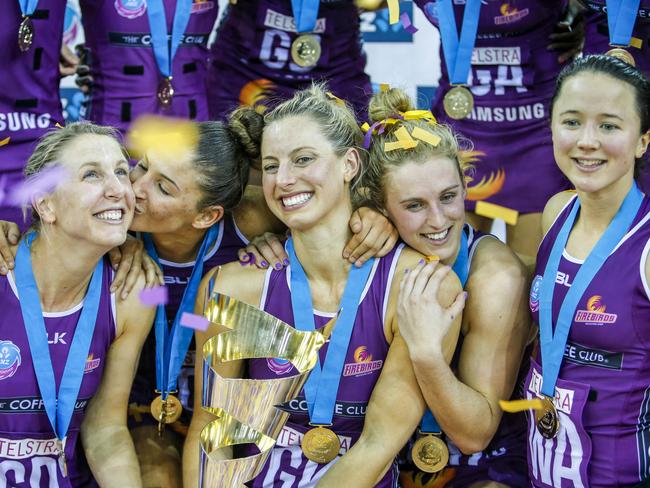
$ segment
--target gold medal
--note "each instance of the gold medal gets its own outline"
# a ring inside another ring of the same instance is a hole
[[[553,439],[558,433],[560,424],[558,414],[551,398],[544,396],[542,399],[542,408],[535,411],[535,418],[537,429],[545,439]]]
[[[417,468],[426,473],[435,473],[441,471],[447,465],[449,458],[449,452],[446,443],[438,435],[432,434],[425,434],[414,443],[411,452],[413,461]]]
[[[321,46],[319,41],[314,35],[301,35],[294,40],[291,46],[291,56],[295,64],[302,67],[311,67],[316,65],[321,55]]]
[[[56,442],[57,446],[57,457],[60,471],[63,477],[68,477],[68,472],[66,459],[64,442],[58,438]]]
[[[21,52],[25,52],[29,50],[33,42],[34,34],[34,29],[32,21],[30,17],[25,16],[19,26],[18,33],[18,46]]]
[[[444,95],[443,102],[443,106],[446,113],[450,118],[458,120],[468,117],[471,113],[474,106],[474,101],[472,93],[465,86],[455,86]]]
[[[634,67],[636,66],[634,58],[632,54],[626,50],[622,48],[618,47],[614,47],[605,53],[606,55],[614,57]]]
[[[304,434],[301,444],[301,448],[305,456],[310,460],[319,464],[326,464],[335,459],[339,452],[340,448],[340,441],[337,435],[331,429],[320,426],[311,429]]]
[[[162,395],[155,398],[152,402],[150,407],[152,416],[161,424],[169,424],[173,423],[179,419],[183,410],[182,405],[179,399],[173,395],[169,394],[165,400],[162,399]]]
[[[174,90],[171,81],[171,77],[163,79],[160,83],[158,87],[157,97],[160,103],[164,108],[168,108],[171,104],[174,93]]]

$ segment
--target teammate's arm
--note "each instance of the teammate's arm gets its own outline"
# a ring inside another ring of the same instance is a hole
[[[94,477],[102,488],[138,487],[142,485],[139,465],[131,437],[126,424],[128,400],[141,349],[148,334],[155,314],[155,309],[144,307],[140,302],[138,296],[145,284],[144,274],[140,273],[134,292],[126,300],[117,302],[117,336],[108,351],[104,373],[99,388],[89,404],[81,429],[81,434],[86,456]]]
[[[472,264],[472,273],[466,287],[469,293],[463,320],[464,338],[456,376],[442,355],[431,352],[429,348],[421,348],[425,353],[416,353],[414,364],[417,377],[428,405],[446,435],[466,454],[482,451],[488,445],[497,429],[503,413],[498,404],[499,400],[510,398],[519,370],[524,349],[530,335],[530,323],[527,298],[528,280],[524,266],[512,252],[497,240],[487,238],[480,243]]]

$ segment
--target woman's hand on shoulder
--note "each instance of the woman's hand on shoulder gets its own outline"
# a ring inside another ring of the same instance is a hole
[[[423,259],[412,269],[406,269],[401,282],[397,305],[397,320],[400,333],[408,345],[412,358],[426,355],[449,356],[449,348],[446,343],[452,338],[448,336],[454,326],[459,324],[467,295],[461,288],[458,280],[452,272],[450,267],[435,261],[427,262]],[[443,291],[443,282],[451,278],[450,282],[445,283]],[[458,337],[458,331],[450,336]]]
[[[349,227],[354,234],[350,240],[346,245],[343,252],[343,258],[359,267],[361,266],[372,257],[382,257],[392,250],[396,244],[399,237],[397,230],[392,223],[385,215],[378,211],[368,207],[361,207],[352,214],[349,223]]]
[[[0,275],[7,275],[9,271],[14,268],[15,261],[16,247],[20,238],[20,231],[17,225],[13,222],[0,220]]]
[[[115,271],[115,275],[111,287],[112,292],[119,292],[118,295],[122,300],[126,299],[134,288],[142,271],[145,281],[145,286],[149,288],[164,284],[164,280],[163,273],[155,262],[144,249],[144,245],[141,240],[129,235],[123,245],[113,248],[109,253],[109,258],[112,266]]]
[[[252,238],[246,247],[238,251],[238,255],[241,266],[251,265],[263,269],[268,268],[269,264],[278,270],[289,265],[288,256],[284,248],[283,242],[287,238],[283,235],[270,232],[266,232],[259,236]]]

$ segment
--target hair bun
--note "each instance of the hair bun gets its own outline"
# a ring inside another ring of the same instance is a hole
[[[376,122],[395,115],[401,112],[405,112],[414,109],[410,99],[406,93],[401,89],[397,88],[392,88],[376,93],[371,99],[369,105],[369,117],[372,122]]]
[[[236,142],[241,148],[248,158],[255,160],[259,157],[264,120],[263,116],[250,107],[241,107],[232,112],[228,119],[228,127]]]

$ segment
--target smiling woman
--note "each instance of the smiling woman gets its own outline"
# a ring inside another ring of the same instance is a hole
[[[526,398],[542,400],[541,408],[529,414],[529,471],[534,486],[645,486],[650,478],[650,465],[647,448],[650,442],[650,422],[648,416],[650,359],[650,199],[638,190],[634,177],[650,141],[650,80],[635,68],[616,58],[598,55],[583,57],[570,65],[560,74],[552,103],[552,128],[555,158],[558,166],[576,188],[576,193],[561,193],[551,199],[544,210],[543,220],[545,235],[538,252],[536,274],[530,294],[530,309],[540,329],[540,349],[533,359],[525,385]],[[555,469],[546,462],[553,455]]]
[[[320,352],[324,372],[315,390],[338,392],[329,401],[308,410],[299,406],[322,401],[325,395],[310,396],[312,390],[301,392],[286,426],[261,473],[251,482],[251,486],[271,488],[286,482],[295,487],[313,486],[329,470],[347,461],[334,480],[320,481],[326,486],[395,486],[397,476],[394,458],[413,430],[424,406],[410,363],[405,345],[397,330],[396,301],[400,279],[406,267],[415,267],[421,256],[401,245],[382,258],[370,260],[358,268],[342,258],[343,249],[352,234],[348,225],[353,209],[353,187],[363,166],[363,157],[360,148],[363,138],[350,109],[329,96],[318,86],[300,92],[259,119],[265,126],[260,139],[264,194],[268,207],[292,232],[288,243],[290,266],[284,269],[242,268],[238,263],[231,263],[205,276],[197,305],[200,309],[210,281],[214,281],[214,290],[254,305],[297,327],[320,328],[340,311],[342,301],[349,304],[339,316],[330,341]],[[214,417],[201,408],[201,398],[195,397],[195,410],[184,450],[184,487],[198,486],[199,432]],[[325,459],[315,459],[304,435],[316,425],[329,427],[328,451],[334,456]],[[454,275],[439,273],[433,280],[429,293],[440,291],[441,300],[446,307],[455,299],[460,289]],[[247,375],[254,379],[270,379],[293,374],[292,370],[280,369],[265,360],[252,359],[247,364]],[[438,346],[450,356],[457,338],[459,321],[446,316],[439,324]],[[241,360],[220,364],[224,377],[245,374]],[[372,356],[375,368],[359,372],[354,366],[360,358],[361,350]],[[197,334],[197,350],[217,330],[214,326],[206,332]],[[202,365],[198,362],[195,377],[197,389],[202,386]],[[362,443],[357,443],[363,429],[373,433]],[[309,298],[308,303],[300,303],[295,297],[301,294]],[[244,113],[255,114],[252,109],[244,109]],[[350,415],[341,415],[344,407]]]
[[[129,179],[126,155],[113,130],[86,124],[74,124],[50,133],[42,139],[27,164],[26,175],[37,178],[56,165],[67,174],[53,192],[33,194],[34,228],[19,242],[14,273],[0,279],[0,305],[4,313],[0,319],[1,358],[10,357],[11,365],[0,359],[0,403],[11,407],[0,410],[0,443],[8,448],[0,450],[0,485],[22,485],[29,479],[29,487],[56,486],[66,487],[84,485],[95,479],[103,487],[141,486],[138,463],[125,421],[128,395],[139,353],[153,318],[152,312],[139,304],[136,293],[118,303],[109,288],[112,277],[111,267],[104,254],[113,247],[124,243],[133,214],[134,198]],[[26,409],[21,403],[8,401],[17,398],[34,399]],[[80,434],[90,470],[80,454]],[[142,289],[145,280],[140,275],[136,292]]]

